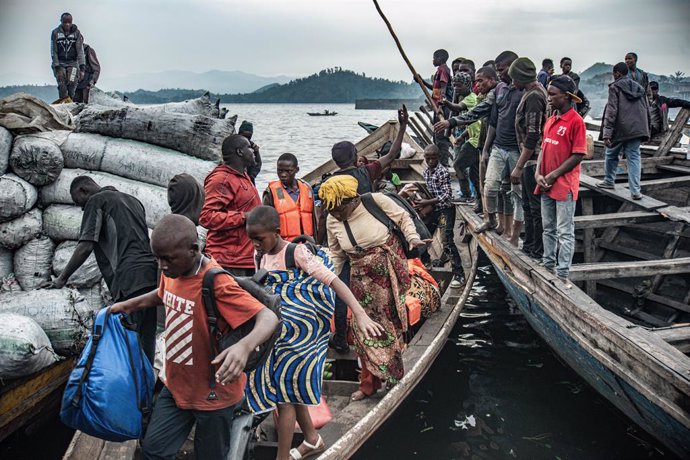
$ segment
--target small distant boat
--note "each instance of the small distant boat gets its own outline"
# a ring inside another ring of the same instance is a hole
[[[307,114],[310,116],[333,116],[337,115],[337,112],[326,110],[323,111],[325,112],[308,112]]]

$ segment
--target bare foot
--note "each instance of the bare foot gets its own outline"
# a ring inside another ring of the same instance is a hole
[[[509,240],[510,244],[515,247],[518,247],[519,243],[519,237],[510,237]]]
[[[351,400],[354,401],[359,401],[368,397],[368,396],[361,391],[360,390],[356,390],[351,396]]]

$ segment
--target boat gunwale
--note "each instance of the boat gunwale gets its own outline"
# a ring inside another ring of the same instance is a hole
[[[524,292],[538,300],[542,309],[592,356],[647,398],[664,408],[682,424],[690,429],[690,415],[670,400],[659,395],[659,389],[651,379],[632,379],[641,375],[635,371],[635,364],[650,371],[663,381],[673,380],[669,385],[678,393],[690,395],[690,365],[683,366],[682,361],[690,362],[687,356],[643,326],[639,326],[604,308],[576,286],[568,289],[544,268],[530,261],[500,237],[485,233],[477,235],[473,231],[481,220],[470,215],[470,211],[462,209],[461,214],[479,244],[495,265],[500,261],[502,265],[502,272]],[[605,344],[611,349],[622,350],[627,359],[614,360],[606,350]],[[585,333],[588,329],[601,331],[594,344]],[[664,352],[662,356],[652,352],[655,347]],[[554,297],[563,301],[553,302]],[[516,276],[519,272],[527,277]],[[612,334],[601,333],[607,331]]]

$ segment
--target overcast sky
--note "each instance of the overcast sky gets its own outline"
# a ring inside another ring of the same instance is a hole
[[[62,11],[69,11],[87,40],[97,51],[105,72],[114,77],[136,73],[170,70],[239,70],[266,76],[277,75],[304,76],[324,68],[338,66],[375,76],[410,81],[410,75],[371,0],[91,0],[0,0],[0,74],[16,74],[47,82],[54,81],[50,70],[49,33],[57,25]],[[506,48],[530,57],[539,65],[543,57],[551,57],[556,61],[566,55],[574,58],[574,70],[582,70],[598,60],[613,63],[623,60],[626,51],[635,50],[640,56],[639,67],[665,75],[680,69],[690,75],[690,0],[582,0],[560,1],[514,0],[425,0],[379,0],[419,73],[426,77],[432,73],[431,56],[436,48],[446,48],[452,57],[469,56],[479,65]]]

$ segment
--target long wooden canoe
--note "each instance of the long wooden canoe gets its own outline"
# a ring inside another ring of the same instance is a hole
[[[672,138],[643,157],[642,200],[633,201],[627,188],[627,176],[619,175],[615,190],[598,189],[595,184],[603,175],[603,163],[596,160],[583,163],[576,226],[576,252],[570,278],[578,285],[568,289],[557,277],[492,231],[474,237],[492,262],[500,279],[533,328],[561,358],[602,395],[642,428],[682,458],[690,458],[690,278],[690,161],[672,151]],[[481,218],[462,206],[459,211],[471,232],[481,223]]]
[[[463,288],[455,289],[447,288],[452,275],[449,268],[440,268],[431,272],[439,283],[442,293],[442,304],[439,310],[421,324],[414,327],[416,331],[410,339],[403,357],[406,376],[389,391],[380,390],[375,396],[356,402],[350,401],[350,394],[357,390],[356,357],[352,352],[342,355],[329,350],[328,359],[331,363],[335,379],[323,381],[324,394],[333,416],[333,420],[319,431],[329,448],[318,458],[327,459],[346,459],[352,456],[376,430],[387,420],[421,380],[430,368],[443,347],[469,295],[477,269],[477,243],[473,238],[468,245],[460,242],[460,229],[456,227],[456,240],[462,256],[467,282]],[[106,442],[77,432],[64,456],[63,460],[86,460],[116,458],[138,458],[139,454],[136,441],[121,443]],[[392,168],[404,182],[423,182],[423,164],[422,149],[406,132],[404,140],[418,152],[413,158],[395,161]],[[278,438],[270,416],[259,427],[260,438],[251,444],[252,456],[256,459],[275,459]],[[397,135],[398,122],[392,121],[383,125],[356,144],[360,156],[375,157],[375,151]],[[320,181],[322,176],[337,169],[333,161],[329,160],[302,177],[312,184]],[[193,458],[193,441],[191,436],[178,454],[178,458]],[[441,245],[437,238],[432,250],[439,254]],[[302,442],[299,434],[295,436],[295,443]]]

